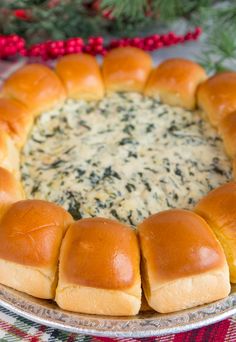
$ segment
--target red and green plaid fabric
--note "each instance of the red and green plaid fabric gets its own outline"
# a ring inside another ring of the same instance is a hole
[[[29,342],[89,342],[109,342],[113,341],[126,342],[151,341],[152,342],[213,342],[223,342],[236,341],[236,317],[202,328],[183,333],[167,335],[160,337],[152,337],[139,339],[135,338],[133,339],[129,338],[125,339],[119,338],[115,339],[89,336],[74,334],[37,324],[19,316],[5,309],[0,306],[0,341],[3,342],[30,341]],[[9,76],[12,72],[18,68],[25,62],[20,61],[18,62],[0,62],[0,83]]]
[[[162,337],[136,338],[133,339],[129,338],[119,338],[115,339],[99,337],[95,337],[69,333],[57,329],[53,329],[45,326],[37,324],[21,317],[5,309],[0,307],[0,341],[3,342],[23,341],[38,342],[95,342],[109,342],[113,341],[128,342],[148,341],[155,342],[203,342],[223,342],[236,341],[236,323],[234,318],[222,321],[222,322],[198,329],[183,333],[167,335]]]

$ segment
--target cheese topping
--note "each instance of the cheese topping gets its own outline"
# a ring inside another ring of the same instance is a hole
[[[151,214],[170,208],[182,208],[191,209],[198,200],[212,189],[224,183],[232,177],[231,164],[224,151],[223,144],[216,131],[197,113],[161,104],[157,101],[135,93],[112,94],[99,102],[89,102],[68,100],[62,107],[43,114],[37,121],[24,149],[22,157],[22,180],[28,198],[46,199],[60,204],[76,218],[95,216],[103,216],[136,225]]]

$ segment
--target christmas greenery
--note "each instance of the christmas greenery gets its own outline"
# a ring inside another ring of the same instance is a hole
[[[202,63],[208,70],[213,72],[227,69],[231,69],[236,70],[236,3],[232,1],[233,2],[226,2],[222,1],[214,7],[210,8],[205,12],[202,8],[198,14],[198,19],[207,34],[204,40],[204,45],[203,52],[201,58]]]
[[[85,38],[92,35],[103,35],[109,39],[109,36],[118,37],[128,37],[141,36],[150,32],[155,29],[155,33],[164,32],[175,20],[184,20],[188,26],[201,25],[206,33],[203,42],[203,54],[199,57],[202,63],[211,71],[219,70],[230,67],[236,68],[236,1],[196,0],[94,0],[1,0],[0,15],[0,33],[7,34],[15,33],[24,37],[29,45],[49,39],[64,39],[77,36]]]
[[[170,0],[166,1],[160,0],[69,0],[20,0],[16,1],[10,0],[1,0],[2,9],[0,13],[0,30],[6,34],[12,33],[23,34],[30,40],[36,42],[43,38],[62,39],[79,35],[84,38],[94,34],[99,35],[109,33],[116,36],[131,36],[140,35],[143,30],[154,23],[158,23],[161,25],[166,22],[182,17],[191,18],[192,14],[205,7],[211,6],[213,0]],[[22,17],[18,16],[16,10],[25,10],[27,17]]]

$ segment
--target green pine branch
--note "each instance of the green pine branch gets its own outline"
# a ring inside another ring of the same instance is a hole
[[[115,0],[102,0],[101,3],[101,8],[105,10],[112,11],[112,13],[113,17],[120,18],[120,17],[127,18],[131,19],[131,21],[136,20],[140,20],[140,19],[145,17],[145,13],[148,9],[148,2],[145,0],[137,0],[133,1],[129,0],[121,0],[123,1]]]
[[[231,69],[236,71],[236,5],[226,1],[219,4],[219,5],[212,8],[201,8],[194,18],[197,19],[197,23],[203,26],[204,31],[206,32],[206,36],[203,42],[203,49],[199,60],[206,69],[211,73]]]
[[[166,22],[177,19],[181,16],[190,16],[193,10],[197,10],[203,2],[210,4],[214,0],[170,0],[166,1],[160,0],[102,0],[98,2],[101,10],[97,11],[91,10],[93,2],[92,0],[67,0],[61,1],[54,7],[48,6],[53,0],[1,0],[1,7],[9,10],[8,14],[0,9],[0,31],[6,34],[13,32],[23,34],[28,40],[34,42],[49,36],[52,39],[65,38],[72,36],[79,35],[85,38],[93,34],[102,34],[108,32],[116,36],[128,36],[141,35],[143,31],[147,26],[157,22]],[[20,9],[18,8],[29,10],[32,17],[31,21],[23,21],[16,18],[11,14],[10,10]],[[107,20],[104,16],[104,11],[110,11],[114,20]]]

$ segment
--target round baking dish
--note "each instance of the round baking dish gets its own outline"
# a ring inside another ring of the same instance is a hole
[[[56,73],[42,65],[29,65],[19,70],[4,83],[0,105],[4,109],[0,115],[0,129],[6,133],[3,143],[5,153],[0,161],[0,166],[5,166],[18,183],[19,176],[18,166],[11,163],[13,150],[8,141],[9,137],[14,143],[14,153],[16,148],[20,151],[25,142],[34,120],[38,115],[59,103],[63,103],[66,98],[90,100],[100,100],[107,92],[140,92],[147,96],[154,97],[171,106],[178,106],[193,111],[197,105],[204,111],[212,125],[220,129],[228,153],[233,160],[236,153],[233,142],[236,137],[232,124],[236,107],[236,98],[234,92],[236,84],[235,73],[223,73],[208,79],[203,69],[195,63],[182,59],[174,59],[166,61],[153,70],[150,56],[142,51],[134,48],[123,48],[114,50],[105,58],[102,68],[102,75],[94,57],[86,55],[73,55],[62,58],[56,66]],[[234,285],[229,296],[214,303],[168,314],[161,314],[145,311],[128,318],[122,316],[126,311],[119,311],[119,317],[98,316],[67,312],[62,310],[53,302],[34,298],[1,285],[0,290],[0,304],[25,317],[48,325],[70,331],[105,336],[135,336],[140,337],[166,334],[195,328],[215,322],[235,313],[235,302]],[[228,245],[232,231],[231,220],[235,220],[233,208],[236,184],[223,186],[222,194],[228,188],[226,196],[230,209],[224,206],[228,220],[221,220],[221,215],[216,212],[216,222],[207,213],[209,205],[220,206],[216,197],[221,197],[221,188],[217,196],[209,195],[210,201],[203,199],[196,208],[196,212],[211,225],[218,239],[222,242],[232,272],[234,259],[228,251],[235,243]],[[216,296],[210,300],[205,297],[199,301],[196,298],[196,305],[225,297],[229,292],[228,266],[222,249],[212,233],[204,241],[212,241],[209,245],[219,257],[213,268],[222,267],[225,285],[220,289],[215,285]],[[52,283],[55,287],[37,297],[53,299],[57,279],[57,264],[64,233],[61,233],[55,258],[54,251]],[[19,200],[20,184],[16,197],[10,193],[8,202],[2,204],[2,227],[12,221],[8,214],[12,206],[19,211],[21,206],[11,204]],[[18,252],[12,258],[5,246],[1,252],[3,260],[17,262]],[[176,311],[191,306],[190,301],[182,307],[180,302],[174,309],[155,310],[162,312]],[[199,274],[203,274],[211,269],[211,265],[202,264],[199,258]],[[24,255],[19,265],[34,266],[35,258],[27,265],[27,259]],[[226,226],[227,241],[220,237],[219,229]],[[2,283],[15,288],[14,282],[9,282],[3,277]],[[66,217],[62,231],[66,231],[66,221],[71,225],[71,218]],[[27,283],[25,292],[37,295],[37,291],[31,292]],[[126,315],[138,312],[137,308],[133,311],[127,311]],[[126,294],[136,297],[136,293],[128,292]],[[10,176],[8,181],[16,187]],[[146,295],[150,304],[149,298],[148,289]],[[235,281],[231,273],[231,282]],[[27,209],[28,204],[21,204]],[[94,309],[96,314],[102,312]],[[80,312],[73,307],[72,311]],[[11,110],[15,116],[10,116]],[[231,115],[231,121],[226,119]],[[90,287],[85,281],[85,287]],[[8,192],[4,187],[4,194]],[[70,306],[64,309],[70,310]],[[59,272],[59,283],[61,275]]]

